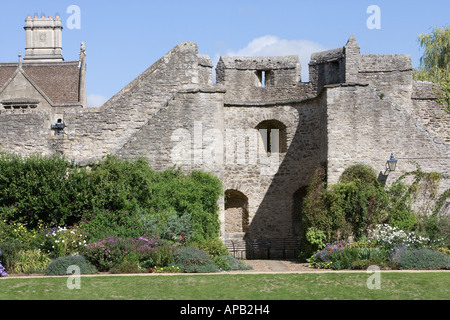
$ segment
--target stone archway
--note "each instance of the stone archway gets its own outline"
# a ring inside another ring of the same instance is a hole
[[[244,233],[249,232],[249,218],[248,203],[248,199],[242,192],[235,190],[227,190],[225,193],[225,233],[229,234]]]

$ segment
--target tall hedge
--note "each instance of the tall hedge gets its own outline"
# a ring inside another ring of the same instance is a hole
[[[174,211],[181,216],[188,213],[191,218],[191,226],[198,239],[217,236],[220,228],[217,203],[222,189],[220,180],[210,174],[198,171],[184,175],[180,170],[172,169],[161,172],[154,171],[146,159],[124,160],[109,156],[99,163],[84,167],[80,167],[59,156],[49,157],[33,156],[25,158],[9,154],[0,154],[0,218],[12,221],[19,221],[31,228],[37,227],[39,223],[49,226],[71,226],[80,222],[83,217],[108,210],[113,211],[134,211],[144,214],[155,214],[165,211]]]

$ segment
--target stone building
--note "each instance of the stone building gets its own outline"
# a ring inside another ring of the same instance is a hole
[[[413,81],[410,55],[363,55],[353,35],[342,48],[313,54],[309,66],[309,82],[302,82],[298,56],[274,57],[221,57],[216,67],[216,84],[212,79],[213,64],[208,56],[199,54],[196,43],[180,43],[99,108],[85,108],[85,54],[82,48],[79,62],[63,62],[60,53],[60,27],[58,19],[28,18],[26,22],[27,50],[24,62],[0,64],[0,149],[25,155],[35,153],[47,155],[59,153],[82,164],[98,160],[110,153],[125,158],[147,157],[157,171],[179,165],[185,171],[200,169],[211,173],[223,180],[224,198],[220,203],[221,235],[224,240],[246,239],[247,243],[284,238],[294,242],[299,238],[301,205],[315,168],[320,165],[326,167],[328,183],[336,183],[341,173],[352,164],[364,163],[373,167],[388,184],[402,174],[416,168],[409,160],[414,160],[425,170],[450,173],[450,117],[437,102],[433,84]],[[386,163],[393,151],[399,162],[396,171],[386,173]],[[38,43],[56,38],[50,51],[41,50]],[[41,38],[40,24],[53,23],[53,27],[44,29],[49,33]],[[39,68],[52,71],[39,78]],[[53,126],[58,119],[62,126]]]
[[[20,54],[16,63],[0,63],[0,104],[4,110],[11,111],[10,114],[46,113],[50,122],[56,122],[62,118],[65,110],[87,107],[86,82],[86,66],[85,53],[83,47],[80,53],[80,61],[64,61],[62,54],[62,22],[58,16],[54,18],[50,17],[28,17],[25,21],[25,34],[26,46],[24,59]]]

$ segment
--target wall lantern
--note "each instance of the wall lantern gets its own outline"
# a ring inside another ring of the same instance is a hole
[[[64,133],[63,131],[66,126],[65,125],[64,121],[62,119],[58,119],[56,123],[52,123],[51,128],[51,129],[56,131],[56,135],[63,135]]]
[[[391,153],[391,156],[389,160],[387,161],[386,166],[386,170],[387,172],[391,172],[395,171],[398,160],[395,159],[394,154],[395,153]]]

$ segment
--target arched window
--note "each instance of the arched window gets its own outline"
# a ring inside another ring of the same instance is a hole
[[[265,120],[259,124],[256,128],[259,132],[261,136],[264,146],[264,150],[268,153],[284,153],[287,151],[287,147],[286,126],[281,122],[277,120]]]
[[[244,194],[239,191],[235,190],[227,190],[225,193],[225,232],[229,233],[233,233],[248,232],[249,230],[248,198]]]

